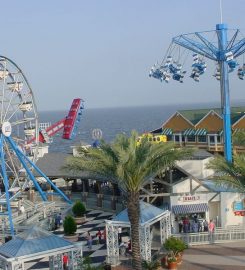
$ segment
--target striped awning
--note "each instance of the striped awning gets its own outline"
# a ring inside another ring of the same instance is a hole
[[[235,129],[234,128],[233,134],[237,133],[238,132],[245,132],[245,129],[239,128]]]
[[[207,130],[203,128],[204,129],[197,129],[195,130],[195,134],[194,135],[198,136],[202,136],[207,134]]]
[[[181,214],[196,213],[200,213],[207,212],[209,210],[208,205],[207,203],[202,203],[198,204],[193,204],[177,205],[173,205],[172,208],[172,212],[175,214]]]
[[[164,128],[161,133],[163,135],[168,135],[166,136],[171,135],[173,134],[173,133],[172,129],[168,128]]]
[[[186,129],[183,133],[184,136],[190,136],[195,135],[195,129],[194,129],[188,128],[190,129]]]

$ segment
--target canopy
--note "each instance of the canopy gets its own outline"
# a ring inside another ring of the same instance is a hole
[[[166,212],[166,211],[156,207],[150,204],[143,201],[140,201],[140,223],[141,225],[150,221],[153,220],[161,215]],[[113,221],[127,223],[129,223],[128,213],[127,209],[124,209],[123,211],[119,213],[116,217],[111,220]]]
[[[201,203],[199,204],[191,204],[173,205],[172,208],[172,212],[174,212],[176,214],[183,214],[196,213],[207,212],[209,210],[208,205],[207,203]]]

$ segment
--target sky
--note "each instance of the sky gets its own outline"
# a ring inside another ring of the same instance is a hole
[[[185,33],[215,29],[215,25],[220,22],[219,0],[207,0],[203,1],[189,0],[65,0],[44,0],[40,1],[26,0],[19,0],[5,1],[1,0],[1,37],[0,54],[10,58],[22,69],[31,84],[38,110],[66,110],[74,98],[84,98],[86,108],[95,108],[184,104],[207,102],[218,102],[220,98],[219,84],[211,74],[215,68],[210,62],[210,74],[205,74],[198,84],[187,76],[183,85],[172,80],[168,85],[148,76],[151,66],[158,61],[162,60],[171,41],[172,37]],[[245,35],[244,19],[245,5],[245,0],[223,0],[223,21],[229,24],[229,28],[240,28]],[[240,81],[235,74],[231,74],[230,85],[231,101],[245,100],[245,81]]]

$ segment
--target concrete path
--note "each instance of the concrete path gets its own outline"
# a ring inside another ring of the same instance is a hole
[[[232,269],[240,270],[245,269],[245,241],[240,241],[242,242],[230,243],[216,244],[210,245],[194,246],[188,249],[184,252],[183,261],[182,265],[177,268],[180,270],[229,270],[227,269],[234,270]]]

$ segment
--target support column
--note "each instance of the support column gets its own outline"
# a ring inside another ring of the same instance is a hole
[[[225,24],[217,24],[216,26],[216,30],[218,38],[218,42],[219,50],[217,57],[219,64],[221,76],[220,82],[221,96],[221,104],[223,120],[224,132],[224,151],[225,157],[228,162],[232,162],[232,151],[231,134],[231,130],[230,107],[230,101],[229,86],[228,65],[226,61],[226,57],[225,55],[228,41],[227,38],[227,25]]]
[[[62,254],[58,254],[54,256],[50,256],[49,259],[49,269],[52,270],[63,270],[63,265]]]
[[[149,225],[145,225],[140,228],[140,244],[141,254],[141,258],[146,261],[151,261],[151,243],[152,239],[151,238],[150,227]]]
[[[119,264],[119,250],[118,235],[118,231],[116,226],[115,228],[112,224],[106,223],[106,234],[107,252],[107,263],[112,264],[110,265],[115,265]]]

